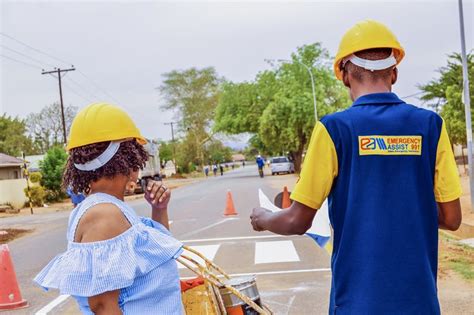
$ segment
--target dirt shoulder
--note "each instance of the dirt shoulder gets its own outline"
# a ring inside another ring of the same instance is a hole
[[[440,231],[439,246],[438,286],[438,294],[443,314],[467,314],[474,309],[474,248],[459,243],[457,238]]]

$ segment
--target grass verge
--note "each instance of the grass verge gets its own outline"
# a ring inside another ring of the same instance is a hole
[[[444,232],[440,232],[439,237],[439,268],[441,274],[448,269],[452,270],[459,274],[464,279],[474,282],[474,248],[463,244],[460,244],[458,238],[452,236]]]

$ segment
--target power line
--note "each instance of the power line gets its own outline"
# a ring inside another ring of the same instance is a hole
[[[64,64],[71,65],[73,64],[71,63],[61,59],[41,50],[13,37],[2,32],[0,32],[0,36],[1,35],[21,44],[39,53],[49,57]],[[100,86],[93,80],[83,72],[81,70],[77,70],[85,79],[89,81],[90,84],[94,86],[96,90],[100,91],[103,94],[117,103],[120,103],[117,99]],[[33,59],[33,58],[28,56],[28,58]],[[47,65],[51,67],[53,66],[49,65]]]
[[[2,54],[0,54],[0,56],[10,60],[24,65],[30,67],[41,70],[43,70],[42,67],[36,66],[38,65],[33,65],[33,64],[22,61],[19,60]]]
[[[87,94],[88,94],[93,97],[93,98],[97,100],[98,98],[95,94],[90,92],[84,87],[76,81],[70,77],[68,76],[69,77],[63,76],[67,79],[81,90]]]
[[[47,63],[45,63],[37,59],[23,53],[9,47],[4,45],[0,45],[0,47],[4,47],[3,48],[13,52],[29,59],[37,63],[42,66],[44,64],[50,67],[55,67]]]
[[[79,93],[75,90],[68,84],[65,82],[63,82],[63,85],[68,88],[66,89],[82,99],[86,101],[87,102],[92,103],[94,102],[90,99],[86,97]]]
[[[68,65],[70,65],[73,63],[70,63],[54,56],[36,48],[25,43],[13,37],[2,32],[0,32],[0,36],[1,35],[8,38],[25,46],[37,52],[49,57],[50,58],[55,59],[55,60]]]
[[[84,73],[80,70],[77,70],[78,72],[79,73],[85,78],[93,85],[94,85],[96,89],[103,93],[105,95],[113,100],[114,102],[119,103],[120,103],[116,98],[111,95],[106,91],[100,87],[97,83],[90,78]]]
[[[421,91],[419,92],[405,96],[400,98],[400,99],[404,99],[412,97],[425,93],[424,91]]]

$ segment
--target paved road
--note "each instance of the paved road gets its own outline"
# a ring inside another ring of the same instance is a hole
[[[186,244],[195,247],[231,274],[257,273],[258,277],[258,285],[264,301],[278,314],[327,314],[327,304],[330,284],[329,257],[327,253],[319,248],[308,237],[281,237],[268,233],[257,233],[252,230],[248,219],[252,208],[258,204],[257,188],[261,188],[268,196],[273,196],[280,191],[284,185],[292,185],[295,181],[293,176],[266,176],[263,180],[257,177],[257,170],[254,165],[226,173],[223,177],[214,177],[174,190],[170,207],[171,230],[175,236]],[[0,220],[0,225],[30,225],[35,228],[35,233],[10,243],[11,249],[23,295],[31,304],[30,308],[10,313],[14,314],[33,314],[58,297],[58,291],[45,292],[31,284],[31,278],[53,257],[65,249],[66,245],[65,236],[68,212],[61,212],[46,215]],[[51,310],[48,314],[76,314],[78,310],[70,297]],[[232,191],[236,208],[239,215],[235,217],[223,217],[227,189]],[[143,199],[129,202],[140,215],[149,215],[149,208]],[[192,276],[188,270],[182,269],[182,277]]]

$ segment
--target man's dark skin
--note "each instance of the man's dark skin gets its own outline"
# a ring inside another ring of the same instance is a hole
[[[282,211],[273,213],[263,208],[254,208],[250,217],[252,225],[255,231],[263,231],[267,230],[277,234],[286,235],[302,235],[310,228],[317,210],[295,201],[290,207]],[[368,94],[392,92],[392,85],[396,83],[398,76],[398,71],[396,67],[384,71],[375,75],[369,71],[357,67],[349,63],[342,71],[343,75],[343,83],[349,89],[351,98],[354,102],[358,97]],[[449,202],[437,203],[438,207],[438,218],[439,228],[454,231],[458,229],[461,223],[462,217],[460,202],[461,200],[457,199]],[[373,60],[385,58],[388,56],[372,56],[369,54],[364,56],[357,54],[360,57]]]

